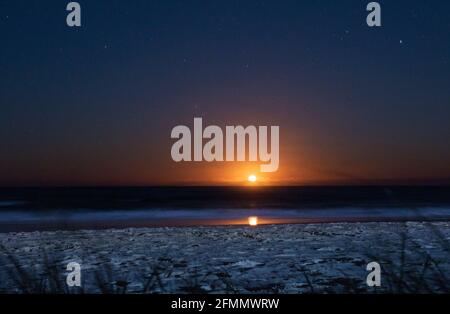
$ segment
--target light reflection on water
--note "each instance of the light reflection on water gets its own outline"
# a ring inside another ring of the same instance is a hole
[[[425,216],[429,220],[450,220],[450,208],[442,207],[428,207],[414,210],[407,208],[339,208],[303,209],[201,209],[194,210],[190,209],[139,209],[105,210],[80,209],[76,210],[46,210],[42,211],[26,210],[12,210],[0,211],[0,232],[30,230],[49,230],[95,228],[155,227],[186,226],[244,225],[250,225],[249,217],[257,217],[257,225],[278,224],[346,222],[371,221],[423,220]]]

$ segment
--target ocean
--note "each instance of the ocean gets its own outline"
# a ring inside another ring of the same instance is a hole
[[[22,188],[0,188],[0,232],[22,231],[90,229],[141,227],[189,226],[216,225],[237,225],[248,224],[249,217],[258,217],[258,224],[299,223],[356,222],[369,221],[450,220],[450,186],[385,186],[267,187],[96,187]]]

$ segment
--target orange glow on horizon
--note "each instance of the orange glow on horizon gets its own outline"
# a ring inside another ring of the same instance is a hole
[[[252,174],[253,175],[249,175],[248,180],[249,182],[253,183],[257,181],[257,177],[256,176]]]
[[[248,224],[251,226],[257,226],[258,224],[258,217],[254,216],[252,216],[248,218]]]

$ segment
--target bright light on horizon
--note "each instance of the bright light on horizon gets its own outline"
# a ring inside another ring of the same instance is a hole
[[[252,216],[248,218],[248,222],[250,226],[257,226],[258,224],[258,217],[254,216]]]
[[[255,175],[251,175],[248,177],[248,181],[253,183],[257,181],[257,177]]]

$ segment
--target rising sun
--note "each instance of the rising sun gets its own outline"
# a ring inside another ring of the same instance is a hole
[[[250,182],[256,182],[257,181],[257,177],[254,175],[249,175],[248,180]]]

